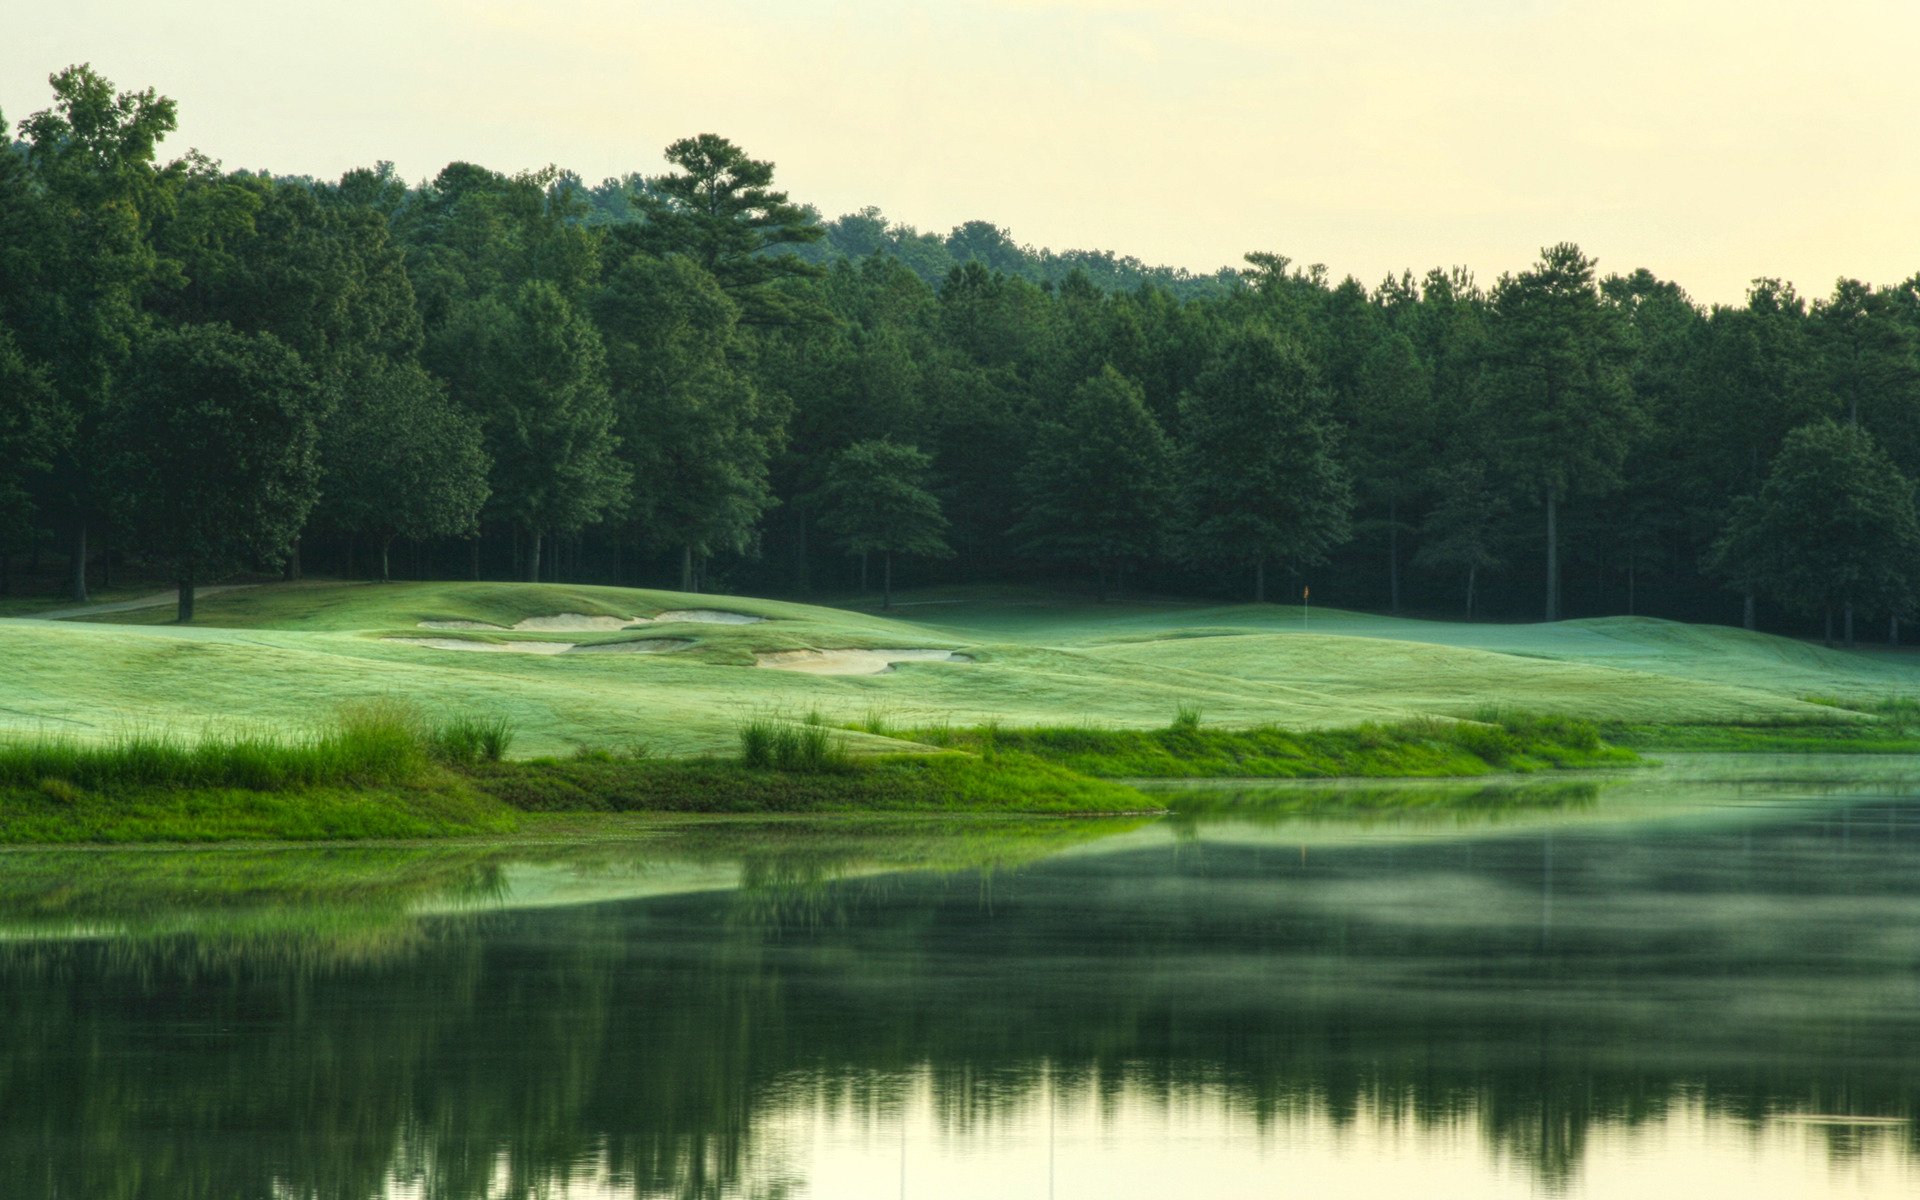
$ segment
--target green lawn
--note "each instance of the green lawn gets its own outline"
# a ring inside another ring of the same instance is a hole
[[[514,754],[557,753],[580,745],[672,753],[732,751],[737,724],[753,715],[819,713],[830,722],[896,729],[954,724],[1165,726],[1182,704],[1198,706],[1207,724],[1329,727],[1426,715],[1468,716],[1490,705],[1637,724],[1720,724],[1852,719],[1803,695],[1863,698],[1920,694],[1920,654],[1879,650],[1843,652],[1744,631],[1628,617],[1538,625],[1444,624],[1316,609],[1304,623],[1298,607],[1062,602],[1040,592],[933,591],[909,595],[894,615],[760,600],[597,587],[484,583],[309,584],[271,584],[203,598],[194,627],[173,626],[167,607],[60,621],[0,620],[0,729],[102,736],[132,728],[194,730],[213,724],[305,729],[348,700],[403,695],[432,710],[507,716],[517,727]],[[754,625],[670,624],[598,634],[419,629],[422,620],[510,623],[560,613],[638,617],[676,608],[720,609],[768,618]],[[753,667],[756,652],[848,648],[920,648],[963,651],[975,662],[910,662],[879,676],[811,676]],[[667,636],[695,642],[680,653],[543,655],[464,652],[382,641],[393,636],[594,643]],[[901,748],[881,734],[856,734],[856,749]]]

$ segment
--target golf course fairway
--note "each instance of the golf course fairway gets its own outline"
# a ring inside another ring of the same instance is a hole
[[[1631,724],[1763,725],[1862,720],[1830,704],[1920,694],[1920,656],[1901,650],[1840,651],[1740,629],[1612,617],[1545,624],[1456,624],[1276,605],[1067,601],[1040,591],[937,590],[907,595],[891,614],[737,597],[589,586],[499,583],[343,583],[318,581],[239,588],[204,596],[194,625],[174,625],[169,605],[0,623],[0,732],[94,740],[141,732],[308,729],[344,704],[397,696],[434,713],[467,713],[512,722],[515,757],[598,749],[666,755],[731,753],[742,721],[811,713],[842,727],[852,751],[906,749],[896,731],[952,725],[1163,727],[1185,706],[1216,726],[1280,725],[1308,730],[1422,716],[1469,717],[1490,707]]]

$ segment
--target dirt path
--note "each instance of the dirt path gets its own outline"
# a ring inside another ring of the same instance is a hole
[[[109,614],[177,604],[177,590],[169,590],[136,599],[55,609],[21,615],[12,619],[54,620],[103,614]],[[253,584],[236,584],[198,587],[196,591],[196,598],[259,585]]]

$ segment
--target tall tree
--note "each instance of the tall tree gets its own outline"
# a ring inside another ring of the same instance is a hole
[[[489,514],[526,535],[525,577],[536,582],[541,577],[543,544],[547,534],[572,534],[614,512],[622,502],[630,474],[615,454],[614,408],[608,388],[602,343],[595,328],[550,282],[528,281],[508,301],[491,296],[457,305],[434,344],[434,366],[451,384],[455,400],[478,418],[491,464]]]
[[[342,365],[336,381],[337,400],[322,424],[320,440],[320,503],[315,520],[342,532],[370,537],[379,550],[381,580],[390,580],[389,550],[394,538],[472,537],[488,492],[488,465],[478,424],[451,402],[441,384],[413,362],[397,362],[380,355],[366,354]]]
[[[1435,500],[1421,527],[1421,544],[1412,561],[1419,567],[1465,571],[1466,581],[1464,615],[1470,620],[1475,616],[1476,590],[1480,572],[1500,565],[1499,549],[1500,529],[1509,510],[1508,499],[1487,480],[1484,463],[1476,458],[1463,458],[1439,473],[1435,481]]]
[[[175,104],[152,90],[121,92],[90,66],[80,64],[51,76],[55,104],[20,123],[40,218],[35,224],[33,286],[0,300],[0,320],[12,326],[28,354],[48,366],[69,434],[55,447],[41,493],[44,509],[68,534],[71,561],[70,598],[81,603],[87,598],[88,531],[102,519],[110,498],[109,455],[101,435],[113,411],[121,379],[142,322],[140,296],[162,275],[164,266],[151,245],[151,220],[167,204],[171,171],[155,165],[158,143],[175,128]]]
[[[1377,332],[1355,371],[1350,450],[1358,492],[1381,516],[1376,518],[1386,533],[1390,610],[1397,614],[1401,607],[1401,535],[1407,528],[1405,511],[1421,490],[1435,454],[1432,376],[1407,336],[1385,329]]]
[[[774,164],[748,157],[744,150],[722,136],[705,133],[671,143],[665,155],[679,170],[652,179],[632,198],[646,218],[640,225],[622,227],[622,232],[650,254],[685,254],[708,272],[740,307],[743,320],[751,324],[782,324],[822,315],[803,293],[782,291],[777,285],[782,279],[816,277],[822,270],[781,247],[811,243],[825,235],[813,214],[789,201],[787,193],[772,188]]]
[[[1146,406],[1142,389],[1109,365],[1077,388],[1064,406],[1037,426],[1027,462],[1020,473],[1023,516],[1012,532],[1028,552],[1047,559],[1094,567],[1100,599],[1106,598],[1109,576],[1156,554],[1165,536],[1172,480],[1170,443]]]
[[[61,422],[69,414],[58,404],[44,368],[26,358],[5,326],[0,324],[0,595],[10,588],[10,555],[34,539],[36,510],[31,495],[50,464],[50,453],[64,440]]]
[[[1856,605],[1898,614],[1910,609],[1920,577],[1920,520],[1916,519],[1913,487],[1865,430],[1823,419],[1790,433],[1757,496],[1740,500],[1712,553],[1710,568],[1740,585],[1752,586],[1792,609],[1824,615],[1828,642],[1832,642],[1834,608],[1844,610],[1844,637],[1851,646]]]
[[[116,413],[110,435],[119,452],[117,473],[126,524],[140,535],[146,554],[167,567],[178,586],[178,619],[193,619],[195,585],[219,572],[253,561],[275,561],[285,552],[317,496],[316,390],[300,357],[270,335],[247,335],[217,323],[162,330],[144,341],[135,363],[133,392]]]
[[[1198,562],[1253,567],[1255,601],[1266,600],[1266,566],[1275,560],[1299,568],[1318,563],[1349,535],[1353,493],[1346,473],[1336,458],[1337,435],[1310,363],[1297,346],[1269,333],[1245,328],[1233,336],[1181,403],[1181,466],[1186,529],[1182,555]]]
[[[883,608],[891,609],[894,554],[941,558],[951,554],[944,537],[948,525],[936,498],[925,486],[930,459],[916,448],[876,439],[854,443],[836,456],[820,491],[821,523],[847,551],[859,556],[878,553],[884,556]]]
[[[1538,497],[1545,512],[1546,620],[1558,620],[1562,616],[1559,517],[1560,504],[1573,494],[1602,492],[1615,484],[1639,415],[1627,373],[1627,346],[1615,312],[1603,303],[1594,278],[1594,262],[1568,242],[1546,248],[1533,269],[1502,279],[1493,293],[1489,374],[1485,394],[1500,445],[1503,471]]]
[[[634,483],[626,512],[652,542],[680,549],[682,590],[696,590],[701,562],[716,551],[745,552],[752,546],[760,517],[772,504],[767,465],[781,444],[786,413],[776,398],[763,395],[736,361],[738,309],[710,275],[686,258],[633,254],[612,273],[596,299],[595,313],[608,338],[610,367],[623,449]]]

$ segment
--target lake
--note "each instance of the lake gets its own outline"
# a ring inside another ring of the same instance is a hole
[[[544,1197],[1767,1197],[1912,1195],[1920,1183],[1920,761],[1892,758],[1676,756],[1663,769],[1523,782],[1174,788],[1168,819],[653,821],[619,837],[534,845],[4,853],[0,862],[0,1197],[180,1200]]]

